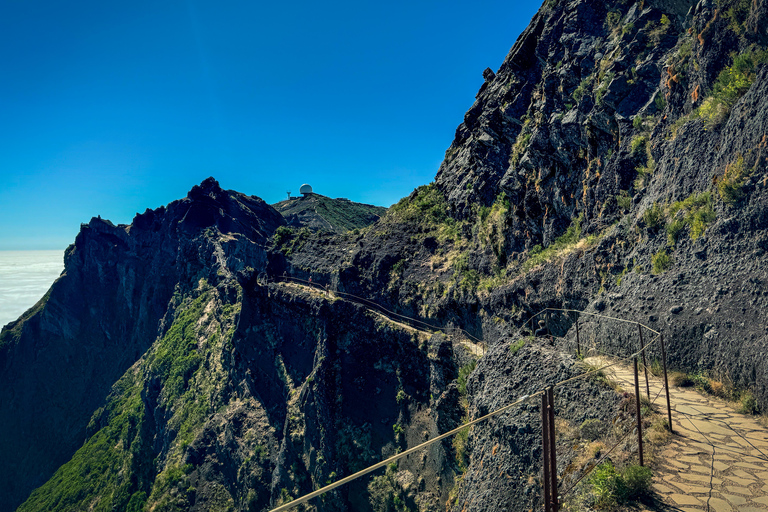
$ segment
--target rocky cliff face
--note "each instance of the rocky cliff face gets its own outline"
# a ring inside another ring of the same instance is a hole
[[[187,198],[137,216],[131,226],[117,226],[96,217],[83,226],[75,242],[65,253],[65,270],[43,300],[20,321],[7,326],[0,335],[0,379],[3,391],[0,401],[0,452],[4,453],[0,491],[0,510],[10,510],[41,484],[84,443],[89,418],[103,403],[113,384],[151,347],[157,336],[165,331],[171,319],[166,316],[172,298],[195,288],[199,279],[241,270],[245,259],[256,265],[266,261],[265,242],[277,226],[285,224],[281,216],[259,199],[222,191],[212,179],[191,190]],[[233,232],[229,237],[215,238],[205,232]]]
[[[12,509],[37,488],[20,510],[217,510],[264,510],[450,428],[547,383],[582,371],[572,359],[536,341],[510,351],[528,315],[548,306],[584,310],[643,322],[666,334],[671,365],[680,369],[717,373],[737,387],[750,388],[766,411],[766,282],[768,141],[768,1],[545,2],[497,72],[489,71],[432,185],[421,186],[369,228],[342,234],[285,230],[280,214],[256,198],[222,190],[209,179],[184,199],[138,216],[129,227],[92,219],[67,252],[65,273],[35,308],[0,333],[0,453],[4,454],[0,509]],[[536,407],[473,429],[458,447],[445,443],[311,505],[318,510],[496,510],[527,510],[539,504]],[[263,283],[284,273],[356,295],[435,326],[459,325],[490,346],[464,384],[456,382],[468,356],[444,337],[411,331],[353,303],[285,283]],[[620,406],[612,393],[588,381],[564,392],[571,404],[601,402],[605,408],[564,406],[562,418],[576,424],[586,419],[611,420]],[[582,321],[583,337],[603,349],[625,355],[635,346],[634,333],[610,323]],[[567,340],[573,337],[573,316],[554,316],[552,330]]]

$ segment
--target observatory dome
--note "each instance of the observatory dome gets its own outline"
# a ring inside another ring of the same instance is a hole
[[[310,194],[313,192],[312,187],[308,184],[303,184],[300,188],[299,192],[305,195]]]

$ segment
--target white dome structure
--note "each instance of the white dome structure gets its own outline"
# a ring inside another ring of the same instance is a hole
[[[303,184],[300,188],[299,192],[305,196],[305,197],[313,192],[312,187],[308,184]]]

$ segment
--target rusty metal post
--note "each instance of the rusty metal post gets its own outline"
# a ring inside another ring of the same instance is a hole
[[[579,320],[577,316],[576,325],[576,335],[577,355],[579,357],[581,357],[580,346]]]
[[[663,334],[658,335],[660,338],[662,354],[663,373],[664,375],[664,383],[666,395],[668,414],[668,427],[670,432],[673,432],[672,418],[671,413],[671,406],[669,390],[668,384],[667,367],[667,363],[665,347],[664,339]]]
[[[640,466],[644,466],[643,455],[642,426],[642,422],[639,393],[638,359],[637,355],[633,360],[634,364],[634,376],[636,404],[636,412],[638,436],[638,446],[639,462]]]
[[[548,404],[549,438],[550,452],[549,456],[550,468],[550,478],[552,498],[551,499],[551,505],[553,512],[555,512],[559,509],[558,502],[557,472],[556,455],[556,434],[554,422],[554,406],[553,387],[550,386],[547,390]]]
[[[652,401],[651,400],[648,375],[647,364],[646,358],[643,338],[642,331],[642,326],[638,323],[638,327],[640,342],[645,379],[648,402]]]
[[[547,408],[548,406],[548,402],[547,393],[542,393],[542,405],[541,409],[542,427],[543,465],[544,493],[544,512],[552,512],[550,500],[551,495],[550,488],[549,441],[549,425]]]

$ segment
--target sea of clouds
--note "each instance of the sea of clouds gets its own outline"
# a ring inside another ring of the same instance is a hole
[[[63,251],[0,251],[0,327],[16,319],[45,295],[51,285],[63,270]]]

